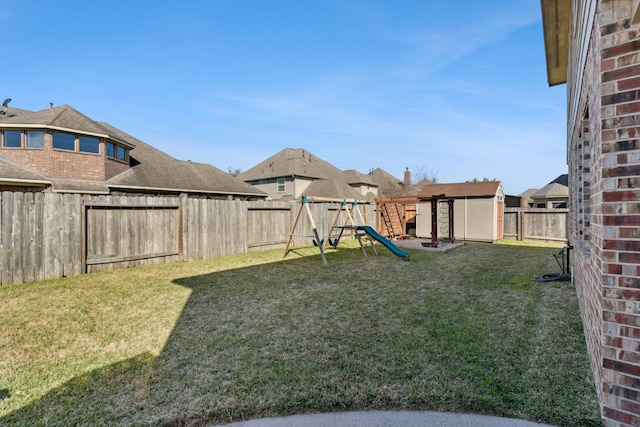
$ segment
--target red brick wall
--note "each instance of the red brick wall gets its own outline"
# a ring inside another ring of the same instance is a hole
[[[611,426],[640,425],[640,231],[640,99],[640,26],[631,22],[632,0],[599,0],[597,6],[581,82],[569,82],[569,91],[580,90],[577,109],[568,110],[582,112],[570,134],[569,144],[570,202],[572,212],[570,223],[571,240],[575,247],[572,258],[575,283],[579,297],[586,337],[605,424]],[[572,38],[572,59],[577,57],[575,38]]]
[[[107,180],[127,170],[129,167],[128,163],[125,163],[120,161],[107,158],[105,165],[105,179]]]
[[[28,149],[4,148],[0,146],[0,155],[43,174],[53,177],[104,180],[114,175],[114,169],[119,173],[127,169],[128,165],[124,163],[105,159],[104,146],[101,145],[101,155],[53,149],[51,135],[45,133],[44,149]],[[117,166],[113,166],[114,162]]]

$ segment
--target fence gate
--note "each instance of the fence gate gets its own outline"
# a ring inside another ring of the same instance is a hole
[[[140,204],[131,204],[131,198],[126,199],[115,197],[111,200],[105,201],[84,200],[82,208],[83,237],[82,259],[83,273],[130,267],[138,265],[156,264],[175,261],[179,259],[181,251],[181,208],[178,200],[139,197]]]

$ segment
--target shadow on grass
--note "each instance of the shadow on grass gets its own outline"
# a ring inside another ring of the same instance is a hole
[[[1,425],[204,425],[268,416],[297,413],[373,409],[413,409],[479,413],[525,418],[562,425],[598,425],[593,413],[567,413],[564,407],[556,414],[544,413],[546,405],[541,405],[537,416],[527,412],[531,392],[520,378],[526,367],[509,360],[530,350],[518,334],[501,341],[483,333],[474,316],[466,317],[469,301],[477,298],[467,292],[452,296],[451,285],[427,289],[428,283],[415,279],[425,275],[437,255],[416,252],[408,263],[388,253],[364,258],[360,247],[328,254],[329,266],[323,266],[319,255],[177,279],[173,282],[192,291],[160,355],[146,353],[81,375],[48,392],[43,398],[0,419]],[[514,311],[514,327],[534,318],[525,310]],[[533,286],[523,290],[518,286],[500,292],[528,293]],[[413,269],[408,277],[402,277],[409,268]],[[487,324],[499,323],[488,317]],[[502,354],[507,347],[513,354]]]
[[[261,350],[266,343],[244,327],[251,327],[255,319],[242,317],[243,305],[251,306],[251,310],[264,310],[251,294],[256,289],[267,295],[274,288],[282,289],[279,283],[260,283],[265,268],[301,272],[299,264],[322,265],[320,255],[310,255],[304,258],[287,260],[270,264],[246,267],[174,280],[176,284],[189,288],[192,292],[160,355],[145,353],[92,371],[74,378],[50,391],[37,401],[0,418],[0,425],[111,425],[115,424],[170,425],[199,425],[203,423],[236,421],[255,416],[274,414],[300,404],[295,402],[273,403],[282,396],[268,396],[272,381],[286,381],[286,378],[275,378],[283,367],[281,362],[274,365]],[[228,304],[238,305],[237,319],[217,317],[216,308],[222,313],[227,312]],[[10,389],[0,389],[0,402],[11,397]],[[265,399],[252,400],[259,388],[265,388]],[[305,250],[295,249],[295,254],[304,254]]]

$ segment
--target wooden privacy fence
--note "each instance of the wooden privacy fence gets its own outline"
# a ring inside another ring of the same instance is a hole
[[[505,208],[504,215],[503,238],[510,239],[534,241],[565,242],[568,240],[567,226],[568,213],[568,209],[519,208]]]
[[[93,196],[73,194],[2,192],[0,196],[0,284],[20,283],[134,266],[203,259],[248,252],[252,250],[283,248],[288,238],[299,203],[231,201],[181,197],[135,196]],[[321,238],[328,236],[328,230],[341,205],[337,203],[309,203]],[[292,242],[294,246],[310,245],[312,231],[309,221],[302,219],[298,225]],[[373,221],[375,217],[375,206],[360,205],[366,220]]]

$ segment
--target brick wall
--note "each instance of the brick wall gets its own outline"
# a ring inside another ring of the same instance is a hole
[[[570,129],[569,160],[571,208],[570,232],[575,248],[572,259],[575,283],[578,292],[587,342],[605,424],[609,426],[640,425],[640,231],[640,111],[640,26],[631,22],[635,2],[628,0],[599,0],[597,5],[581,82],[570,82],[569,91],[579,90],[578,107],[570,105],[569,111],[579,111],[581,116],[575,118],[575,129]],[[577,48],[572,38],[572,63],[576,65]],[[577,28],[586,28],[579,23]]]
[[[93,154],[53,149],[51,135],[45,132],[44,149],[30,149],[4,148],[0,146],[0,155],[36,171],[52,177],[86,179],[105,180],[127,169],[129,164],[108,159],[104,155],[104,143],[100,147],[101,154]]]

